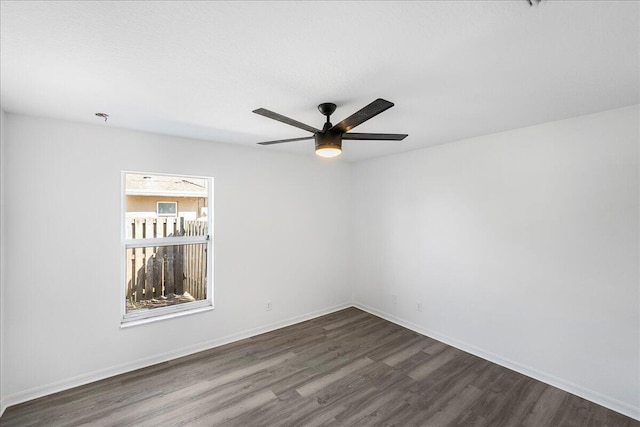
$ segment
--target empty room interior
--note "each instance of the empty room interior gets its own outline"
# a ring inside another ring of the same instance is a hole
[[[1,1],[0,17],[0,426],[366,426],[640,426],[640,1],[535,0],[484,1],[272,2]]]

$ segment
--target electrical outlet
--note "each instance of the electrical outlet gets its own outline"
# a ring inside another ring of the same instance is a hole
[[[422,312],[422,303],[418,301],[417,304],[417,310],[418,312]]]
[[[392,293],[391,298],[392,304],[397,304],[398,300],[398,299],[397,295],[393,294]]]
[[[272,303],[271,301],[267,301],[265,306],[266,310],[267,311],[271,311],[272,307]]]

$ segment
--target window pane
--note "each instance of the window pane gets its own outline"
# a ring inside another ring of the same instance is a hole
[[[137,248],[130,248],[126,249],[127,277],[126,308],[127,313],[138,310],[145,310],[175,305],[183,303],[207,299],[207,243],[162,246],[152,246]]]
[[[157,215],[160,216],[177,216],[177,202],[157,202]]]
[[[185,235],[187,229],[191,230],[188,235],[205,235],[209,233],[206,228],[208,209],[208,180],[204,178],[150,174],[125,173],[125,239],[159,238]]]

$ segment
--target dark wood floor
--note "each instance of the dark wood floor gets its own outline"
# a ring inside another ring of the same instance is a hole
[[[350,308],[326,316],[186,357],[108,379],[8,408],[0,420],[1,426],[70,426],[85,425],[108,426],[210,426],[222,424],[240,426],[366,426],[370,425],[425,426],[549,426],[604,427],[640,426],[639,422],[535,380],[456,349],[354,308]]]

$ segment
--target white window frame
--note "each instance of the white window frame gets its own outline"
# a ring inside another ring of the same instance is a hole
[[[213,281],[214,274],[213,263],[213,239],[210,237],[214,235],[213,224],[213,214],[214,210],[210,208],[213,204],[213,189],[214,181],[213,177],[177,174],[163,172],[133,171],[121,171],[121,241],[122,271],[120,284],[121,294],[121,320],[120,327],[123,328],[207,311],[214,309]],[[127,239],[125,222],[126,214],[126,174],[135,174],[178,177],[203,179],[207,181],[207,229],[209,233],[207,236],[175,236],[160,238],[134,239]],[[126,313],[126,288],[127,278],[126,273],[127,249],[152,246],[166,246],[199,243],[207,243],[207,276],[206,291],[207,299],[179,304],[131,313]]]

